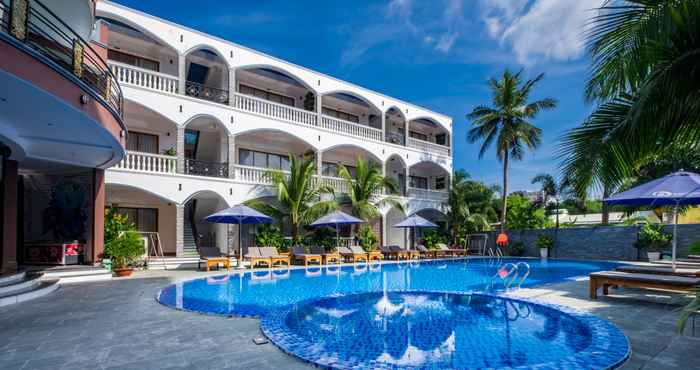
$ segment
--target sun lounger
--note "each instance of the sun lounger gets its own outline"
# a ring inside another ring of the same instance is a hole
[[[445,244],[441,243],[437,244],[438,249],[446,254],[448,254],[455,257],[462,255],[466,255],[466,250],[462,249],[456,249],[448,248]]]
[[[405,253],[396,251],[392,247],[392,246],[385,245],[379,247],[380,252],[384,255],[385,258],[390,259],[394,259],[398,260],[403,255],[405,255]]]
[[[215,247],[200,247],[198,250],[199,256],[200,258],[198,262],[198,269],[202,268],[200,263],[205,262],[207,271],[210,271],[210,267],[214,266],[218,267],[220,263],[224,265],[228,270],[230,267],[230,261],[229,257],[223,256],[219,249]]]
[[[299,261],[303,262],[304,266],[308,266],[310,262],[320,265],[322,264],[322,254],[306,253],[303,247],[298,246],[292,248],[291,257],[293,262]]]
[[[417,249],[423,258],[435,258],[436,256],[436,252],[432,250],[427,249],[424,245],[419,245],[418,244]]]
[[[357,246],[353,246],[349,247],[339,247],[338,250],[339,254],[344,258],[350,259],[354,263],[358,261],[364,260],[366,263],[368,260],[368,256],[361,247]]]
[[[382,261],[383,255],[381,251],[377,250],[372,250],[368,252],[367,253],[369,261],[373,261],[380,262]]]
[[[700,269],[677,268],[675,271],[670,267],[642,266],[631,265],[629,266],[621,266],[616,268],[616,272],[617,271],[632,273],[644,273],[648,274],[671,275],[683,276],[696,277],[700,277]]]
[[[420,254],[418,250],[412,250],[404,249],[396,245],[392,245],[388,247],[390,247],[393,252],[399,253],[400,256],[404,256],[405,259],[409,259],[420,258]]]
[[[270,259],[270,266],[274,266],[277,263],[283,263],[289,266],[290,264],[290,257],[287,255],[279,255],[275,247],[259,247],[259,252],[260,250],[261,257],[265,257]]]
[[[264,263],[266,267],[271,267],[271,258],[262,256],[261,252],[259,247],[249,247],[248,252],[245,256],[245,260],[246,259],[250,261],[250,268],[254,268],[260,263]]]
[[[339,263],[341,258],[340,254],[336,251],[326,252],[325,248],[321,246],[315,246],[311,247],[311,254],[318,254],[322,256],[322,263],[326,265],[332,263]]]
[[[676,291],[688,291],[700,283],[700,278],[666,275],[631,273],[616,271],[604,271],[589,274],[589,292],[591,300],[597,298],[597,292],[599,287],[603,287],[603,294],[607,296],[610,286],[622,286],[652,289]]]

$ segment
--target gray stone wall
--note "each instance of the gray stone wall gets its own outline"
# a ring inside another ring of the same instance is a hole
[[[514,230],[507,231],[511,244],[521,240],[526,246],[525,256],[539,256],[539,250],[535,243],[538,235],[544,234],[552,237],[556,240],[554,250],[550,252],[553,257],[560,258],[583,259],[620,260],[629,260],[646,259],[646,250],[639,251],[633,246],[637,238],[639,227],[635,226],[600,226],[596,227],[556,229]],[[678,225],[678,256],[687,256],[689,244],[700,240],[700,224]],[[489,244],[493,248],[498,232],[491,232],[489,236]],[[666,226],[666,231],[671,232],[673,225]]]

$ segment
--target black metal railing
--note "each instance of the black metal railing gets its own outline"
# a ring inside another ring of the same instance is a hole
[[[221,163],[217,162],[209,162],[192,159],[185,159],[185,164],[184,168],[185,174],[211,177],[228,178],[228,162]]]
[[[95,96],[101,97],[118,116],[122,118],[123,108],[123,98],[121,89],[116,79],[101,56],[81,37],[69,26],[38,0],[11,0],[9,5],[0,0],[0,32],[8,35],[14,40],[28,47],[32,50],[47,58],[66,72],[78,78],[90,88]]]
[[[195,97],[223,104],[228,104],[229,100],[229,94],[228,90],[225,90],[207,86],[191,81],[186,81],[186,85],[185,90],[186,95]]]
[[[391,132],[386,132],[385,137],[385,141],[391,143],[399,145],[405,145],[405,137],[403,134]]]

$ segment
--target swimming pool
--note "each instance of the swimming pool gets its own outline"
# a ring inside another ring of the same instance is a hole
[[[525,287],[561,281],[586,275],[591,272],[611,269],[618,265],[612,262],[526,259],[505,259],[471,258],[467,259],[443,260],[368,265],[317,267],[305,269],[264,270],[239,272],[213,277],[196,279],[170,285],[160,291],[157,298],[160,303],[173,308],[216,315],[261,317],[271,310],[310,299],[328,296],[372,292],[417,290],[453,293],[496,291],[503,288],[503,281],[495,275],[499,268],[507,263],[527,262],[532,270],[523,285]]]
[[[423,292],[408,292],[376,292],[314,299],[271,311],[261,320],[261,327],[266,336],[282,350],[320,367],[383,369],[509,369],[520,368],[557,369],[603,369],[616,368],[629,357],[629,343],[620,330],[606,321],[564,308],[490,295]]]

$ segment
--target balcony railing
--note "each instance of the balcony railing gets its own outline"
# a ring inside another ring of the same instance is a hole
[[[228,104],[229,98],[229,94],[228,90],[225,90],[207,86],[191,81],[186,81],[185,92],[186,95],[202,99],[211,101],[222,104]]]
[[[436,154],[445,156],[449,156],[450,152],[449,147],[442,145],[413,138],[408,138],[408,145],[409,147],[424,151],[429,152]]]
[[[413,197],[422,199],[426,199],[438,201],[448,201],[449,193],[445,190],[435,190],[429,189],[415,188],[409,187],[407,192],[408,197]]]
[[[109,61],[108,64],[112,72],[120,83],[121,83],[143,87],[169,93],[178,93],[178,77],[173,76],[148,70],[125,64]]]
[[[382,140],[382,130],[359,124],[323,115],[321,119],[321,127],[334,131],[369,139],[380,141]]]
[[[394,144],[400,145],[404,145],[405,141],[405,136],[402,134],[394,132],[387,132],[385,136],[385,141]]]
[[[233,93],[234,103],[234,107],[243,110],[273,118],[277,118],[294,123],[300,123],[306,125],[313,126],[317,126],[317,116],[315,112],[308,111],[285,105],[276,103],[261,99],[238,93]]]
[[[79,79],[90,88],[95,96],[104,100],[114,113],[121,117],[123,112],[122,108],[123,100],[122,93],[119,85],[106,63],[96,51],[70,27],[38,0],[10,1],[11,7],[4,1],[0,1],[0,34],[9,35],[13,41],[18,42],[51,61],[55,65],[67,73]]]
[[[157,173],[167,173],[174,174],[177,170],[177,157],[148,153],[129,151],[119,163],[114,168]]]
[[[271,180],[264,175],[268,169],[264,168],[248,166],[240,165],[233,165],[234,173],[232,178],[238,181],[243,182],[254,184],[259,184],[264,185],[271,184]]]
[[[193,175],[211,177],[228,178],[228,163],[224,162],[210,162],[192,159],[185,159],[184,172],[189,175]]]

